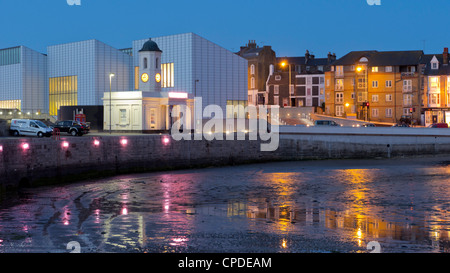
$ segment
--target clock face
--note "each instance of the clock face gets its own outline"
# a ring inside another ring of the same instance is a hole
[[[155,78],[156,82],[160,83],[159,82],[161,81],[161,77],[160,73],[156,73]]]
[[[143,73],[141,76],[141,79],[144,83],[148,81],[149,77],[147,73]]]

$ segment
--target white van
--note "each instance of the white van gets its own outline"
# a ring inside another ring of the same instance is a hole
[[[41,121],[37,120],[19,119],[12,119],[11,121],[10,132],[15,136],[36,136],[41,137],[46,136],[48,137],[52,135],[53,130]]]

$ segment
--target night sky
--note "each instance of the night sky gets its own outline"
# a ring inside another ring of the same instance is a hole
[[[371,6],[364,0],[212,0],[81,0],[81,6],[69,6],[66,0],[0,0],[0,48],[23,45],[43,53],[47,52],[46,46],[91,39],[97,39],[116,48],[130,48],[132,40],[190,32],[195,33],[227,49],[235,52],[250,40],[255,40],[260,45],[271,45],[279,56],[303,56],[307,49],[318,57],[325,57],[329,51],[336,53],[339,57],[353,50],[423,50],[427,53],[442,53],[444,47],[450,47],[450,37],[447,33],[450,4],[450,0],[381,0],[381,6]]]

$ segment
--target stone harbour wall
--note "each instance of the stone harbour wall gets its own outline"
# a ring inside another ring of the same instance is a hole
[[[331,133],[308,131],[281,132],[278,150],[271,152],[261,151],[261,140],[236,140],[232,141],[222,140],[189,140],[175,141],[169,135],[87,136],[79,137],[61,137],[61,141],[50,138],[0,138],[0,187],[3,191],[24,186],[50,185],[64,182],[85,180],[107,176],[138,172],[161,171],[190,168],[277,161],[331,159],[362,158],[386,158],[403,156],[434,155],[450,154],[450,135],[390,134],[354,134],[347,130]]]

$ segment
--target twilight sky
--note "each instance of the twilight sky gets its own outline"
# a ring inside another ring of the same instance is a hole
[[[365,0],[193,0],[81,0],[81,6],[69,6],[66,0],[0,0],[0,48],[23,45],[43,53],[47,52],[46,46],[90,39],[97,39],[116,48],[124,48],[131,47],[131,40],[190,32],[195,33],[231,51],[236,51],[250,40],[255,40],[260,45],[271,45],[279,57],[288,56],[303,56],[307,49],[318,57],[325,57],[329,51],[334,52],[340,57],[353,50],[420,50],[425,49],[425,53],[442,53],[444,47],[450,47],[450,36],[446,32],[450,10],[450,0],[381,0],[381,6],[369,6]]]

